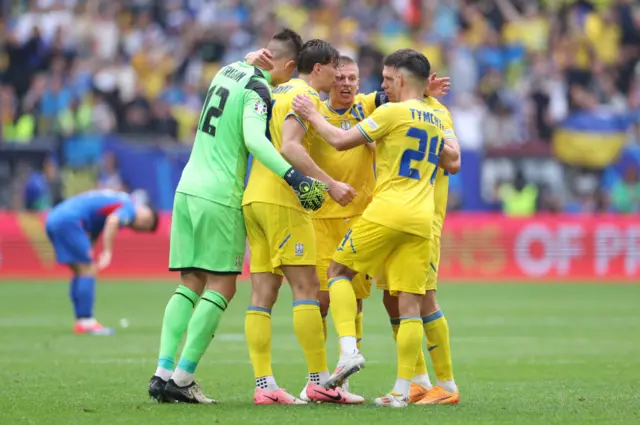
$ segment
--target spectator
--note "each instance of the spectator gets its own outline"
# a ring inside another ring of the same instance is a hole
[[[27,211],[44,211],[54,206],[58,203],[62,201],[62,187],[60,178],[58,171],[57,162],[51,157],[47,157],[43,163],[41,171],[32,171],[29,175],[24,190],[24,206]]]
[[[536,206],[538,202],[538,188],[533,183],[527,183],[522,171],[518,171],[512,183],[504,183],[498,188],[497,195],[502,204],[502,208],[505,215],[513,217],[525,217],[532,216],[537,210]]]
[[[107,189],[121,191],[125,189],[122,178],[121,178],[116,157],[114,153],[109,151],[104,153],[98,175],[98,188],[103,189]]]
[[[628,165],[625,170],[623,178],[617,181],[613,186],[611,192],[611,201],[613,210],[617,212],[628,213],[636,213],[640,212],[640,182],[638,174],[638,167],[635,165]]]
[[[550,2],[517,0],[465,1],[280,0],[179,0],[122,2],[109,0],[61,1],[8,2],[0,28],[3,58],[0,62],[0,113],[3,140],[27,144],[37,137],[60,136],[65,166],[89,166],[92,183],[104,136],[125,133],[130,140],[143,133],[159,134],[191,145],[211,76],[226,62],[242,59],[247,51],[262,46],[281,26],[291,26],[306,38],[325,38],[359,62],[361,92],[367,93],[380,89],[382,56],[397,48],[411,47],[426,53],[436,72],[452,77],[451,95],[441,100],[451,111],[462,149],[474,155],[501,163],[512,169],[534,157],[553,162],[556,157],[575,167],[556,147],[556,135],[565,130],[578,134],[584,129],[565,126],[577,113],[599,117],[599,131],[623,147],[627,133],[632,143],[640,144],[640,23],[637,2],[630,0]],[[563,190],[550,193],[541,189],[538,207],[552,212],[569,203],[578,209],[592,211],[597,193],[580,192],[576,202]],[[493,184],[483,183],[481,193],[493,192]],[[630,128],[610,124],[630,121]],[[452,196],[452,209],[459,203]],[[607,166],[609,159],[594,167]]]
[[[154,133],[170,136],[172,139],[176,140],[178,136],[178,124],[176,120],[172,115],[171,107],[165,102],[159,99],[152,104],[152,114],[153,116],[151,125]]]

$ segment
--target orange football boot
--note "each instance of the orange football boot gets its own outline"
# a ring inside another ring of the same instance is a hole
[[[428,390],[421,400],[415,403],[417,405],[451,405],[459,403],[460,397],[458,392],[449,392],[445,390],[439,386],[434,386],[432,389]]]
[[[408,400],[409,404],[413,404],[416,403],[424,398],[424,396],[428,393],[429,389],[427,389],[420,385],[412,381],[410,389],[410,394]]]

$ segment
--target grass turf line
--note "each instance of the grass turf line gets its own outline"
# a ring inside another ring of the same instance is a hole
[[[395,347],[378,291],[365,304],[365,329],[362,349],[369,366],[352,380],[352,390],[367,397],[366,406],[315,405],[291,407],[281,406],[253,407],[253,377],[243,333],[249,286],[242,284],[196,374],[206,393],[220,400],[217,406],[158,405],[147,399],[146,384],[155,368],[162,313],[175,284],[119,283],[98,286],[97,316],[104,324],[117,327],[121,317],[130,322],[113,337],[74,336],[66,283],[0,283],[0,377],[4,387],[0,399],[0,424],[144,424],[148,423],[231,424],[277,424],[320,423],[330,425],[353,424],[361,420],[377,425],[394,422],[452,424],[640,424],[640,286],[512,285],[442,285],[438,297],[451,327],[455,377],[461,389],[462,400],[459,406],[429,406],[395,410],[375,408],[370,401],[390,390],[395,378]],[[290,291],[284,288],[273,313],[273,348],[274,370],[278,383],[297,395],[305,382],[306,366],[292,329]],[[330,366],[334,365],[338,355],[335,333],[331,327],[328,345]]]

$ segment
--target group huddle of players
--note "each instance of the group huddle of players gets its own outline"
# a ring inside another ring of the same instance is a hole
[[[409,404],[456,404],[460,397],[452,375],[448,324],[435,298],[442,226],[446,210],[449,174],[460,169],[460,153],[449,112],[433,96],[447,91],[449,79],[435,79],[426,56],[411,49],[401,49],[384,58],[382,91],[358,95],[358,65],[322,39],[305,42],[290,29],[275,35],[265,49],[248,54],[246,60],[223,67],[212,80],[203,107],[191,155],[177,187],[172,217],[169,268],[181,273],[181,283],[166,306],[161,336],[158,366],[149,383],[149,395],[161,402],[214,403],[194,380],[195,370],[236,290],[236,279],[242,270],[247,239],[249,244],[252,291],[245,321],[245,332],[256,381],[254,404],[305,404],[310,401],[361,405],[365,398],[349,392],[348,378],[366,365],[359,348],[363,337],[363,302],[369,295],[374,275],[390,319],[398,355],[398,376],[391,392],[373,401],[378,406],[405,407]],[[292,289],[294,330],[308,364],[308,381],[297,398],[278,386],[271,367],[271,311],[285,276]],[[146,206],[133,206],[129,200],[102,199],[93,224],[114,233],[118,225],[131,225],[136,230],[154,230],[158,219]],[[71,265],[74,280],[93,273],[90,247],[85,257],[63,256],[72,244],[54,232],[58,225],[46,224],[60,262]],[[333,373],[329,372],[326,355],[326,315],[330,309],[340,341],[340,359]],[[83,312],[76,311],[78,334],[106,332],[92,317],[93,298]],[[431,385],[422,347],[424,333],[438,383]],[[105,230],[106,247],[97,264],[103,268],[110,261],[113,236]],[[245,189],[249,152],[254,157],[251,172]],[[178,347],[186,332],[186,342],[176,365]],[[322,102],[317,92],[329,92],[329,100]]]

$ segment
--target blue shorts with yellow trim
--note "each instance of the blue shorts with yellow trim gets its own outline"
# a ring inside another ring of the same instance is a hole
[[[383,268],[389,291],[394,294],[401,292],[420,294],[425,294],[429,267],[429,256],[425,254],[430,252],[431,240],[423,237],[397,230],[360,218],[347,233],[334,255],[333,260],[348,267],[357,272],[373,275]]]
[[[314,227],[309,214],[292,208],[273,204],[256,202],[243,206],[243,211],[250,252],[250,273],[257,273],[268,272],[283,275],[281,266],[289,266],[316,265],[316,243]]]

